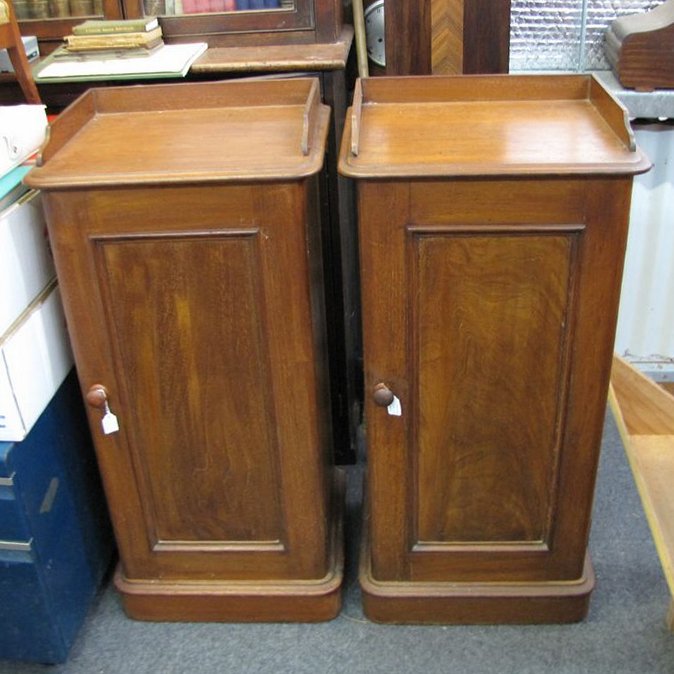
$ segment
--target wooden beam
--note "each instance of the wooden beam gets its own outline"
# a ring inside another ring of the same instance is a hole
[[[467,74],[482,73],[507,73],[509,69],[510,19],[510,0],[464,0],[463,65],[463,72]]]
[[[395,0],[386,4],[385,36],[386,50],[386,75],[414,75],[431,74],[431,0]]]

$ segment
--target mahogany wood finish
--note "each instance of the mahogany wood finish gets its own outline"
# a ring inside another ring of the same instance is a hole
[[[132,617],[163,620],[322,620],[335,616],[340,606],[339,487],[331,465],[330,414],[317,183],[325,149],[329,112],[318,100],[316,79],[289,80],[91,90],[54,122],[51,138],[27,182],[43,191],[50,234],[83,392],[88,392],[90,420],[120,551],[121,565],[117,583]],[[101,417],[108,411],[117,416],[120,431],[104,435]],[[101,386],[106,397],[101,411]]]
[[[335,42],[314,44],[280,45],[273,45],[263,48],[256,46],[246,46],[218,48],[209,48],[192,66],[190,72],[195,75],[210,74],[222,74],[224,70],[231,72],[257,73],[312,70],[321,71],[344,70],[353,38],[353,29],[349,26],[345,26]]]
[[[386,69],[374,69],[374,74],[399,75],[501,73],[507,73],[509,66],[510,16],[510,0],[397,0],[386,2]]]
[[[431,5],[430,0],[397,0],[393,2],[387,2],[385,6],[385,17],[386,75],[422,75],[431,73]]]
[[[383,622],[564,622],[582,619],[594,581],[586,551],[598,453],[602,433],[633,174],[650,168],[625,125],[624,110],[589,77],[476,76],[459,78],[380,78],[363,81],[346,127],[339,170],[358,179],[368,458],[368,525],[362,551],[361,581],[367,615]],[[400,417],[382,405],[382,385],[400,400]]]
[[[649,12],[621,17],[613,21],[606,34],[605,53],[617,76],[623,86],[641,91],[651,91],[657,88],[674,89],[674,54],[671,46],[674,39],[674,0],[668,0]]]
[[[463,73],[467,74],[488,73],[507,73],[509,69],[510,19],[510,10],[511,0],[464,0],[463,62]]]

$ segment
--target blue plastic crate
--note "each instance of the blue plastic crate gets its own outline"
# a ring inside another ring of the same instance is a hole
[[[65,660],[111,560],[113,547],[110,527],[96,463],[76,376],[73,369],[26,438],[16,443],[0,442],[0,659],[35,661],[45,663],[59,663]]]

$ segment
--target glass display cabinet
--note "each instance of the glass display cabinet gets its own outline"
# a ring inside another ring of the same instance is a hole
[[[164,34],[167,39],[175,41],[193,40],[197,37],[207,41],[210,47],[274,44],[302,44],[318,42],[334,42],[340,37],[342,12],[340,0],[124,0],[124,13],[130,18],[152,15],[160,16]]]
[[[73,26],[87,18],[138,18],[144,16],[159,16],[165,38],[168,42],[205,41],[212,47],[241,46],[251,45],[331,43],[339,40],[342,23],[342,6],[340,0],[20,0],[13,0],[23,35],[38,35],[42,55],[51,52],[70,31]]]

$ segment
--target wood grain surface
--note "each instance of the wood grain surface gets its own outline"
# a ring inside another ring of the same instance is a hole
[[[377,78],[363,81],[342,146],[340,170],[358,179],[358,201],[365,372],[365,413],[368,445],[367,530],[360,573],[366,614],[387,622],[564,622],[584,617],[593,583],[586,551],[611,364],[633,173],[648,169],[649,163],[632,143],[621,107],[598,91],[592,78],[486,76],[437,78]]]
[[[417,477],[418,530],[414,537],[421,543],[438,542],[549,541],[549,514],[556,495],[555,480],[557,469],[565,361],[565,326],[569,324],[568,310],[576,232],[517,231],[502,227],[491,232],[412,229],[411,294],[416,298],[411,321],[416,327],[413,350],[418,360],[410,365],[415,374],[414,397],[418,402],[417,437],[418,456]]]
[[[638,173],[647,170],[651,165],[634,144],[624,109],[591,77],[585,76],[493,76],[410,78],[375,78],[364,81],[360,111],[357,157],[344,143],[339,170],[355,178],[408,176],[495,175]],[[345,137],[352,139],[353,120],[348,116]]]
[[[432,0],[431,4],[432,36],[432,73],[436,75],[443,74],[461,74],[463,70],[463,33],[464,27],[463,0]]]
[[[202,181],[289,178],[310,175],[321,170],[330,114],[328,107],[320,103],[310,129],[304,129],[306,104],[318,85],[315,77],[265,82],[226,82],[91,89],[69,111],[69,115],[56,118],[48,144],[43,148],[39,166],[31,174],[29,180],[34,187],[47,188],[81,185],[151,184],[195,180]],[[308,137],[310,152],[305,155],[302,150],[302,137]],[[203,151],[204,143],[208,145],[208,152]]]
[[[63,300],[83,394],[105,390],[110,411],[118,417],[119,431],[105,433],[100,394],[90,395],[89,419],[120,553],[119,586],[131,615],[152,620],[258,620],[323,620],[334,617],[340,606],[341,558],[338,552],[339,509],[331,464],[330,403],[322,262],[319,176],[296,174],[290,165],[307,161],[319,171],[325,150],[328,111],[318,100],[315,79],[268,84],[111,89],[100,95],[91,93],[63,115],[31,181],[40,182]],[[272,171],[288,172],[285,178],[267,182],[263,161]],[[228,165],[229,180],[216,166]]]
[[[674,397],[620,357],[614,356],[609,400],[619,428],[635,481],[669,588],[670,594],[674,597],[674,501],[671,494],[674,477]],[[671,599],[667,622],[670,630],[674,631],[674,599]]]
[[[672,69],[674,65],[674,57],[670,48],[674,35],[674,1],[668,0],[649,11],[620,17],[613,22],[606,31],[604,51],[620,82],[625,88],[633,88],[639,91],[650,91],[660,88],[671,88],[674,84]]]

